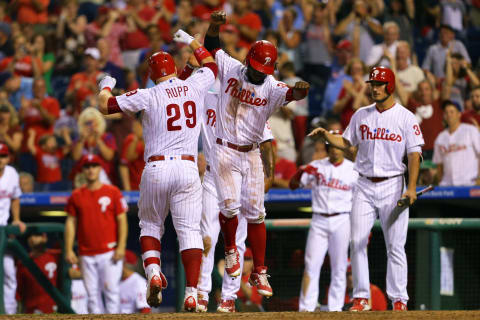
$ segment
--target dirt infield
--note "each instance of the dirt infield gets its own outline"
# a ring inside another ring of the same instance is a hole
[[[124,315],[63,315],[59,314],[53,315],[22,315],[6,316],[0,315],[0,319],[56,319],[54,320],[63,319],[88,320],[92,319],[111,320],[164,319],[263,319],[267,320],[274,319],[330,319],[334,320],[353,319],[366,319],[370,320],[385,319],[400,319],[404,320],[417,319],[427,320],[432,319],[446,319],[450,320],[469,319],[480,319],[480,311],[423,311],[391,312],[376,312],[354,313],[347,312],[337,313],[329,313],[325,312],[313,313],[283,312],[251,313],[239,313],[231,314],[209,313],[198,314],[182,313],[168,313],[145,315],[146,314]]]

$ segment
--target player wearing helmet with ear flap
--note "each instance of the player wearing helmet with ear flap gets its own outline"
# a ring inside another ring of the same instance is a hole
[[[218,193],[220,211],[219,218],[222,232],[224,237],[227,273],[233,277],[239,276],[241,272],[236,242],[236,232],[238,224],[238,214],[242,214],[248,221],[247,236],[253,253],[254,269],[249,281],[257,287],[259,293],[267,297],[272,296],[273,292],[267,278],[267,268],[264,262],[266,246],[266,239],[264,197],[264,174],[258,144],[262,139],[266,121],[275,110],[293,100],[301,100],[308,94],[309,86],[308,82],[299,81],[291,88],[284,83],[278,81],[272,76],[277,58],[277,50],[274,45],[267,41],[257,41],[251,46],[244,64],[234,59],[221,49],[219,34],[220,26],[226,22],[226,12],[218,11],[212,13],[205,40],[205,46],[213,55],[219,68],[220,92],[217,105],[216,143],[212,151],[213,155],[212,168]],[[273,176],[273,166],[266,171],[267,176]]]

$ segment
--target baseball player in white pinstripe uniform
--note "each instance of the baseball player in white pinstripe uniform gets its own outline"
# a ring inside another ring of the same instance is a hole
[[[6,226],[11,212],[12,216],[12,225],[18,225],[22,234],[26,229],[26,225],[20,219],[20,197],[22,193],[19,184],[19,176],[15,168],[9,165],[10,159],[10,151],[8,147],[5,143],[0,143],[0,226]],[[15,262],[13,256],[7,253],[3,258],[4,275],[3,282],[3,299],[6,314],[15,314],[17,310],[17,301],[15,297],[17,286],[17,282]]]
[[[296,83],[293,89],[274,79],[273,74],[278,51],[269,41],[256,41],[249,51],[244,65],[220,49],[219,28],[226,20],[225,12],[214,12],[211,16],[211,22],[205,38],[205,46],[214,56],[219,67],[220,94],[217,109],[216,141],[212,151],[213,155],[211,165],[213,170],[218,193],[220,210],[219,219],[225,243],[225,269],[230,276],[236,277],[240,275],[241,271],[236,243],[236,232],[238,224],[238,214],[241,213],[248,220],[247,235],[253,253],[254,269],[248,282],[257,286],[259,294],[269,297],[274,293],[267,279],[267,269],[264,263],[266,240],[264,197],[264,173],[256,142],[261,141],[265,124],[270,115],[278,108],[293,100],[303,99],[308,94],[309,84],[301,81]]]
[[[203,150],[207,163],[207,171],[203,179],[203,211],[201,225],[201,232],[204,242],[205,250],[201,270],[201,276],[198,287],[199,291],[199,307],[201,311],[207,311],[208,299],[212,282],[211,278],[214,262],[214,251],[218,238],[220,230],[220,226],[218,216],[219,209],[218,204],[218,197],[214,180],[209,163],[211,163],[211,152],[215,138],[216,111],[218,96],[213,93],[208,93],[205,102],[205,107],[204,120],[202,124],[202,134]],[[222,300],[216,311],[223,312],[231,312],[235,311],[235,306],[236,294],[240,288],[241,281],[241,277],[232,278],[225,274],[223,278],[222,289]],[[247,235],[247,221],[243,216],[239,216],[239,221],[236,239],[237,246],[240,257],[240,263],[242,269],[243,267],[243,255],[245,251],[245,242]],[[273,140],[273,135],[266,125],[265,128],[262,143]]]
[[[411,205],[416,199],[416,187],[421,157],[421,147],[425,143],[415,115],[394,101],[393,94],[395,87],[395,74],[387,67],[376,67],[371,70],[369,80],[374,104],[359,109],[353,116],[342,137],[338,137],[321,128],[315,129],[310,135],[319,134],[333,145],[342,149],[347,149],[352,146],[357,147],[358,151],[355,162],[355,169],[360,175],[353,197],[353,204],[351,216],[351,256],[354,287],[353,293],[354,301],[351,311],[362,311],[371,310],[367,300],[370,298],[367,247],[369,233],[378,214],[385,239],[387,250],[387,295],[392,302],[394,310],[407,310],[408,295],[407,290],[407,261],[404,247],[407,235],[409,211],[408,207],[398,207],[397,202],[400,198],[407,197]],[[407,169],[402,160],[406,154],[408,158],[408,188],[403,175]]]
[[[140,240],[143,261],[148,281],[147,290],[147,301],[151,307],[158,307],[162,300],[161,290],[168,284],[160,269],[160,240],[164,232],[164,220],[170,209],[177,235],[186,277],[186,284],[184,306],[185,310],[195,312],[197,307],[197,285],[199,277],[203,246],[202,238],[200,234],[200,222],[202,210],[201,201],[202,191],[196,161],[200,127],[204,106],[205,94],[214,83],[217,72],[217,65],[209,52],[192,37],[180,29],[174,36],[174,40],[190,45],[195,56],[202,66],[195,74],[185,81],[177,78],[177,71],[172,57],[167,52],[157,52],[149,58],[149,66],[150,78],[157,84],[153,88],[136,90],[114,98],[110,91],[115,84],[114,78],[105,77],[99,84],[101,91],[99,95],[100,111],[104,114],[124,112],[132,115],[142,111],[142,121],[145,150],[144,154],[146,165],[142,175],[140,187],[139,213],[141,233]]]
[[[345,158],[342,150],[327,144],[328,152],[328,158],[313,161],[307,165],[301,167],[290,181],[290,188],[295,189],[299,187],[312,187],[312,206],[313,212],[310,229],[308,234],[305,252],[305,267],[299,301],[299,311],[314,312],[317,305],[319,292],[319,275],[328,249],[331,269],[331,281],[328,293],[328,311],[341,311],[344,304],[346,285],[346,274],[348,262],[348,249],[350,238],[350,214],[352,207],[352,193],[358,177],[358,173],[354,171],[354,164]],[[340,131],[330,132],[339,135]]]

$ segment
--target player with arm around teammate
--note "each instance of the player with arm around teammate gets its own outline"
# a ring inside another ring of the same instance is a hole
[[[114,98],[111,92],[116,80],[108,76],[100,81],[99,108],[103,114],[122,112],[132,115],[138,112],[142,112],[143,135],[145,144],[144,158],[146,163],[140,183],[139,215],[141,232],[140,237],[142,257],[147,278],[147,303],[153,307],[158,307],[162,300],[161,290],[167,286],[166,279],[161,272],[160,264],[161,238],[164,232],[164,221],[170,209],[179,242],[179,246],[186,275],[186,283],[184,307],[188,311],[195,312],[197,307],[197,285],[200,271],[203,243],[200,233],[201,205],[201,184],[196,163],[201,117],[204,107],[204,96],[215,80],[217,72],[217,66],[210,53],[193,38],[181,29],[174,34],[174,40],[188,44],[194,52],[195,56],[202,66],[195,74],[185,81],[177,78],[177,71],[172,56],[165,52],[157,52],[148,59],[150,78],[156,85],[152,88],[135,90]]]
[[[303,99],[308,93],[309,83],[298,81],[292,89],[285,84],[274,79],[273,75],[277,54],[277,48],[268,41],[256,41],[248,52],[245,65],[232,58],[220,48],[219,29],[226,19],[225,12],[213,12],[205,40],[205,46],[214,56],[219,68],[220,91],[217,111],[216,140],[213,148],[212,167],[217,188],[220,211],[219,218],[225,244],[225,268],[229,276],[236,277],[240,275],[241,271],[236,243],[236,232],[238,224],[238,214],[242,214],[248,222],[247,235],[253,254],[254,268],[249,281],[257,287],[259,293],[267,297],[272,296],[273,292],[267,278],[267,268],[264,263],[266,246],[266,238],[264,198],[264,174],[257,146],[261,140],[266,121],[275,110],[293,100]]]
[[[342,137],[333,135],[322,128],[315,129],[310,135],[320,134],[331,144],[344,150],[354,146],[358,149],[354,167],[360,176],[354,191],[351,218],[351,256],[354,286],[353,294],[354,302],[351,311],[370,311],[368,300],[370,296],[367,248],[369,234],[378,214],[387,247],[387,295],[393,303],[393,310],[407,310],[408,295],[407,290],[407,261],[404,247],[407,235],[409,211],[408,206],[398,207],[397,202],[400,198],[407,197],[411,206],[416,200],[416,183],[418,176],[421,158],[421,147],[424,143],[420,128],[414,115],[395,101],[393,95],[395,88],[395,75],[388,67],[376,67],[371,70],[368,82],[371,88],[371,93],[374,104],[361,108],[354,114]],[[403,176],[407,168],[402,161],[406,154],[408,158],[408,187]]]
[[[352,207],[352,196],[354,187],[359,174],[353,170],[354,164],[350,161],[344,158],[344,152],[340,149],[327,144],[328,158],[313,161],[307,165],[301,167],[290,181],[290,188],[295,189],[299,187],[312,187],[312,205],[313,213],[305,251],[305,269],[303,277],[299,303],[299,311],[314,312],[317,305],[319,290],[319,280],[320,272],[327,250],[329,254],[332,273],[328,296],[328,311],[342,311],[345,296],[346,284],[346,272],[348,264],[348,249],[350,238],[350,214]],[[329,131],[333,134],[340,135],[339,131]]]

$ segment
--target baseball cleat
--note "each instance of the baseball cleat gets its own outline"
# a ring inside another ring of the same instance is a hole
[[[349,311],[356,312],[368,311],[372,309],[371,308],[369,304],[367,299],[363,298],[354,298],[353,306],[349,309]]]
[[[217,312],[227,313],[231,313],[235,312],[235,300],[224,300],[222,299],[220,304],[219,304],[217,308]]]
[[[393,311],[406,311],[408,310],[406,304],[405,304],[400,301],[397,301],[393,303]]]
[[[203,294],[199,293],[197,294],[198,302],[197,311],[200,312],[207,312],[208,310],[208,295],[206,295],[207,299],[203,298],[206,296]]]
[[[259,267],[255,268],[256,272],[252,272],[249,278],[249,284],[257,287],[257,290],[259,294],[268,298],[272,296],[273,295],[273,291],[269,283],[267,278],[270,277],[266,272],[267,271],[267,267],[262,266],[264,267]]]
[[[225,252],[225,269],[230,277],[235,277],[239,276],[241,272],[240,267],[239,258],[239,254],[236,248],[234,248],[227,252]]]
[[[147,303],[152,307],[159,307],[162,301],[162,295],[161,291],[163,287],[163,285],[162,278],[158,275],[153,275],[150,279],[147,285]],[[166,288],[166,283],[165,286]]]
[[[184,310],[188,312],[197,312],[197,306],[198,308],[197,299],[197,289],[193,287],[187,287],[185,288],[184,303]]]

